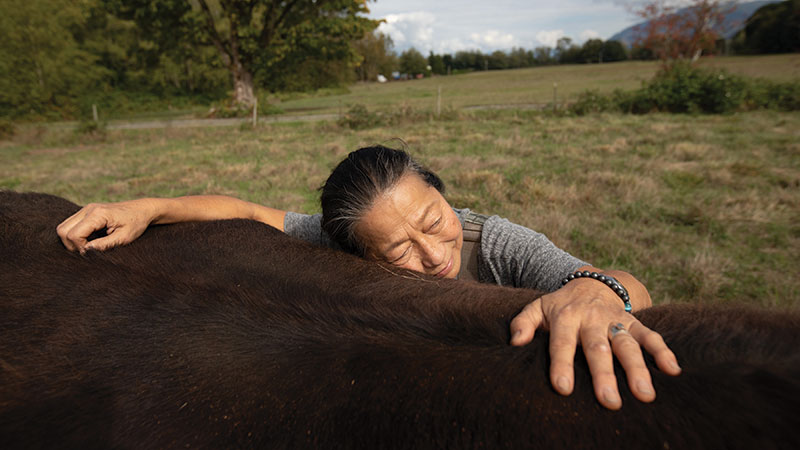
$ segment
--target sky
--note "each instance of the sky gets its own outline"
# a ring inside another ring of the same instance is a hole
[[[558,39],[564,36],[570,37],[575,43],[580,44],[591,38],[607,39],[616,33],[639,21],[626,6],[632,1],[620,0],[379,0],[368,3],[371,18],[385,19],[386,23],[380,24],[379,31],[392,37],[397,52],[413,47],[425,54],[431,51],[442,54],[453,53],[460,50],[480,50],[487,53],[496,50],[510,50],[513,46],[531,49],[541,46],[554,47]]]

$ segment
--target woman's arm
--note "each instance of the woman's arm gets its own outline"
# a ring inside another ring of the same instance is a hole
[[[549,292],[527,306],[511,323],[512,345],[524,345],[532,340],[537,327],[550,330],[551,382],[557,391],[564,395],[572,393],[574,382],[573,364],[577,346],[581,346],[589,364],[596,395],[601,404],[610,409],[617,409],[622,406],[613,369],[614,356],[622,364],[631,390],[637,399],[645,402],[654,400],[655,394],[649,372],[644,363],[642,348],[653,355],[659,368],[666,373],[676,375],[681,372],[676,359],[659,334],[648,329],[624,309],[624,303],[616,293],[603,283],[590,279],[578,278],[561,287],[561,280],[575,270],[599,272],[616,278],[628,291],[633,312],[651,306],[650,296],[643,284],[626,272],[597,269],[557,248],[546,237],[529,229],[498,218],[490,218],[485,224],[481,244],[484,261],[498,284],[506,284]],[[609,327],[621,323],[629,333],[618,333],[611,339]]]
[[[167,199],[141,199],[141,201],[149,201],[153,206],[153,224],[165,224],[192,221],[203,221],[242,218],[256,220],[284,231],[284,219],[286,212],[227,196],[213,195],[205,196],[189,196]]]
[[[153,198],[146,198],[115,203],[89,204],[62,222],[57,228],[57,233],[68,250],[84,252],[89,249],[103,250],[132,242],[142,234],[150,224],[166,224],[193,221],[201,221],[240,218],[256,220],[272,226],[282,231],[285,212],[226,196],[189,196],[169,199]],[[90,241],[86,240],[91,234],[105,228],[108,236]]]

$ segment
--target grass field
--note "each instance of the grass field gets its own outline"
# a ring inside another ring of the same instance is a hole
[[[399,101],[414,108],[431,110],[435,107],[438,88],[442,87],[442,107],[459,108],[476,105],[537,104],[547,104],[554,100],[554,83],[557,84],[557,97],[559,102],[571,99],[588,88],[603,92],[609,92],[615,89],[634,89],[640,87],[642,82],[653,77],[659,66],[657,62],[632,61],[603,64],[552,66],[500,71],[476,72],[455,76],[431,78],[404,82],[379,83],[364,83],[352,86],[347,94],[320,96],[287,95],[279,105],[287,113],[332,113],[353,104],[362,104],[371,109],[386,109],[397,105]],[[741,57],[703,58],[700,66],[723,68],[742,75],[767,78],[778,81],[800,80],[800,54]]]
[[[261,125],[254,130],[245,127],[109,131],[105,137],[79,136],[64,128],[28,127],[0,146],[0,188],[53,193],[79,203],[189,194],[228,194],[274,207],[303,212],[319,211],[317,189],[336,162],[357,147],[403,137],[414,155],[440,173],[448,186],[448,198],[454,206],[500,215],[547,234],[559,246],[597,266],[629,270],[646,283],[656,303],[741,301],[760,305],[800,307],[800,278],[796,263],[800,250],[800,113],[755,112],[726,116],[652,115],[644,116],[602,115],[566,118],[529,111],[483,111],[448,115],[447,120],[410,120],[395,126],[353,131],[329,122]]]
[[[322,90],[314,93],[288,93],[277,95],[262,96],[261,102],[268,101],[275,106],[274,110],[290,116],[345,113],[352,105],[364,105],[371,111],[385,111],[407,106],[419,111],[433,111],[436,106],[439,88],[442,93],[441,107],[446,111],[491,105],[531,107],[537,105],[543,107],[555,101],[561,104],[572,101],[582,92],[589,89],[607,93],[615,89],[633,90],[640,87],[643,81],[650,80],[659,68],[659,62],[627,61],[623,62],[599,64],[564,65],[497,71],[482,71],[450,76],[441,76],[419,80],[384,83],[358,83],[346,88]],[[800,54],[705,58],[698,64],[707,67],[722,68],[738,74],[780,81],[800,80]],[[186,103],[184,98],[184,103],[179,102],[169,109],[133,112],[100,110],[100,118],[114,122],[182,119],[207,117],[211,106]],[[59,126],[74,127],[77,122],[61,122]]]

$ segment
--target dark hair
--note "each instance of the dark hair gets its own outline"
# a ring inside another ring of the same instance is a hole
[[[365,249],[362,243],[355,236],[355,227],[360,219],[367,213],[372,206],[375,198],[394,187],[401,178],[408,174],[415,174],[428,184],[444,194],[444,185],[441,179],[434,173],[413,160],[407,152],[378,145],[352,151],[333,171],[321,189],[322,227],[331,239],[346,251],[363,256]]]

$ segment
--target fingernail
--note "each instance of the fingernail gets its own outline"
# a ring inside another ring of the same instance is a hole
[[[513,342],[517,340],[521,334],[521,330],[518,330],[513,333],[511,340]]]
[[[569,390],[569,382],[566,377],[562,376],[561,376],[557,378],[556,382],[558,387],[561,392],[568,392]]]
[[[649,384],[644,381],[639,381],[636,386],[638,391],[641,393],[648,395],[652,395],[653,391]]]
[[[603,396],[606,402],[616,404],[620,403],[620,399],[616,392],[613,389],[609,388],[605,388],[603,391]]]
[[[670,366],[673,370],[677,371],[681,371],[683,369],[676,363],[678,362],[673,361],[671,363],[670,361]]]

